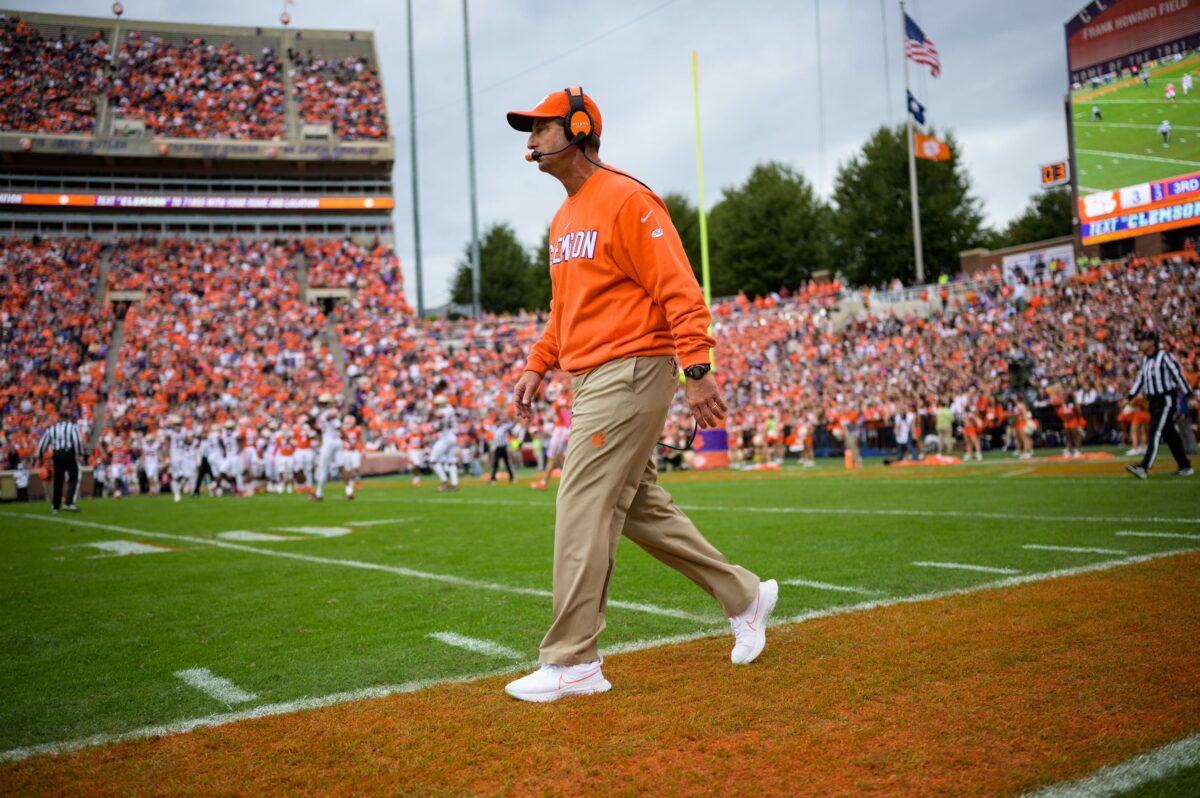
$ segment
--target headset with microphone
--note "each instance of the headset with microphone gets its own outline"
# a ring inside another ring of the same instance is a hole
[[[567,145],[555,151],[543,153],[535,149],[526,153],[526,160],[535,162],[546,156],[559,154],[577,145],[583,150],[587,139],[594,129],[594,124],[584,102],[584,93],[580,87],[576,86],[564,89],[569,101],[569,107],[567,115],[562,119],[562,124],[567,141]]]

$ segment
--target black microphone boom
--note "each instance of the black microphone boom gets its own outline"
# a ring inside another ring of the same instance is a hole
[[[554,151],[544,153],[534,149],[526,154],[526,160],[535,162],[548,155],[555,155],[565,151],[575,144],[570,143],[566,146]]]

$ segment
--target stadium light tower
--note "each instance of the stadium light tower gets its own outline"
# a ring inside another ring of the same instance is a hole
[[[480,257],[478,235],[478,221],[475,162],[473,131],[473,108],[470,54],[468,0],[463,0],[464,42],[467,113],[468,156],[470,193],[472,248],[472,294],[473,316],[477,318],[481,317],[480,280]]]

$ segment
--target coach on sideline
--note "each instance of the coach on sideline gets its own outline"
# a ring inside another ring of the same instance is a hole
[[[711,316],[663,201],[637,180],[597,161],[602,123],[597,105],[577,86],[547,95],[532,111],[508,113],[509,125],[529,134],[527,159],[563,184],[567,194],[548,231],[552,297],[550,317],[513,391],[519,415],[532,418],[532,403],[546,372],[557,367],[573,374],[572,430],[557,496],[553,572],[553,620],[540,648],[540,669],[506,686],[508,694],[526,701],[551,701],[567,695],[605,692],[612,687],[602,674],[597,639],[605,627],[606,607],[618,540],[623,533],[657,559],[683,573],[718,601],[736,636],[731,658],[736,665],[752,662],[765,646],[765,626],[776,602],[778,586],[728,562],[701,534],[657,483],[653,454],[677,387],[679,363],[685,368],[687,402],[699,427],[714,427],[727,410],[709,366]]]
[[[60,420],[46,430],[41,438],[34,460],[35,464],[41,461],[47,449],[52,451],[53,471],[52,513],[58,513],[62,506],[64,477],[68,477],[66,511],[79,512],[76,502],[80,479],[79,460],[83,454],[82,442],[78,429],[66,412],[60,412]]]
[[[1143,330],[1137,335],[1142,355],[1139,374],[1129,393],[1131,399],[1142,391],[1148,396],[1151,420],[1147,445],[1143,460],[1139,465],[1127,465],[1126,469],[1137,478],[1146,479],[1156,460],[1161,440],[1165,439],[1177,463],[1176,476],[1191,476],[1193,472],[1176,425],[1176,405],[1180,396],[1186,396],[1191,388],[1173,354],[1159,348],[1159,334],[1150,330]]]

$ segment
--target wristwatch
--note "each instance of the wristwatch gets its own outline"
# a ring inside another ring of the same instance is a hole
[[[700,380],[711,370],[711,366],[708,364],[695,364],[684,369],[684,373],[689,380]]]

